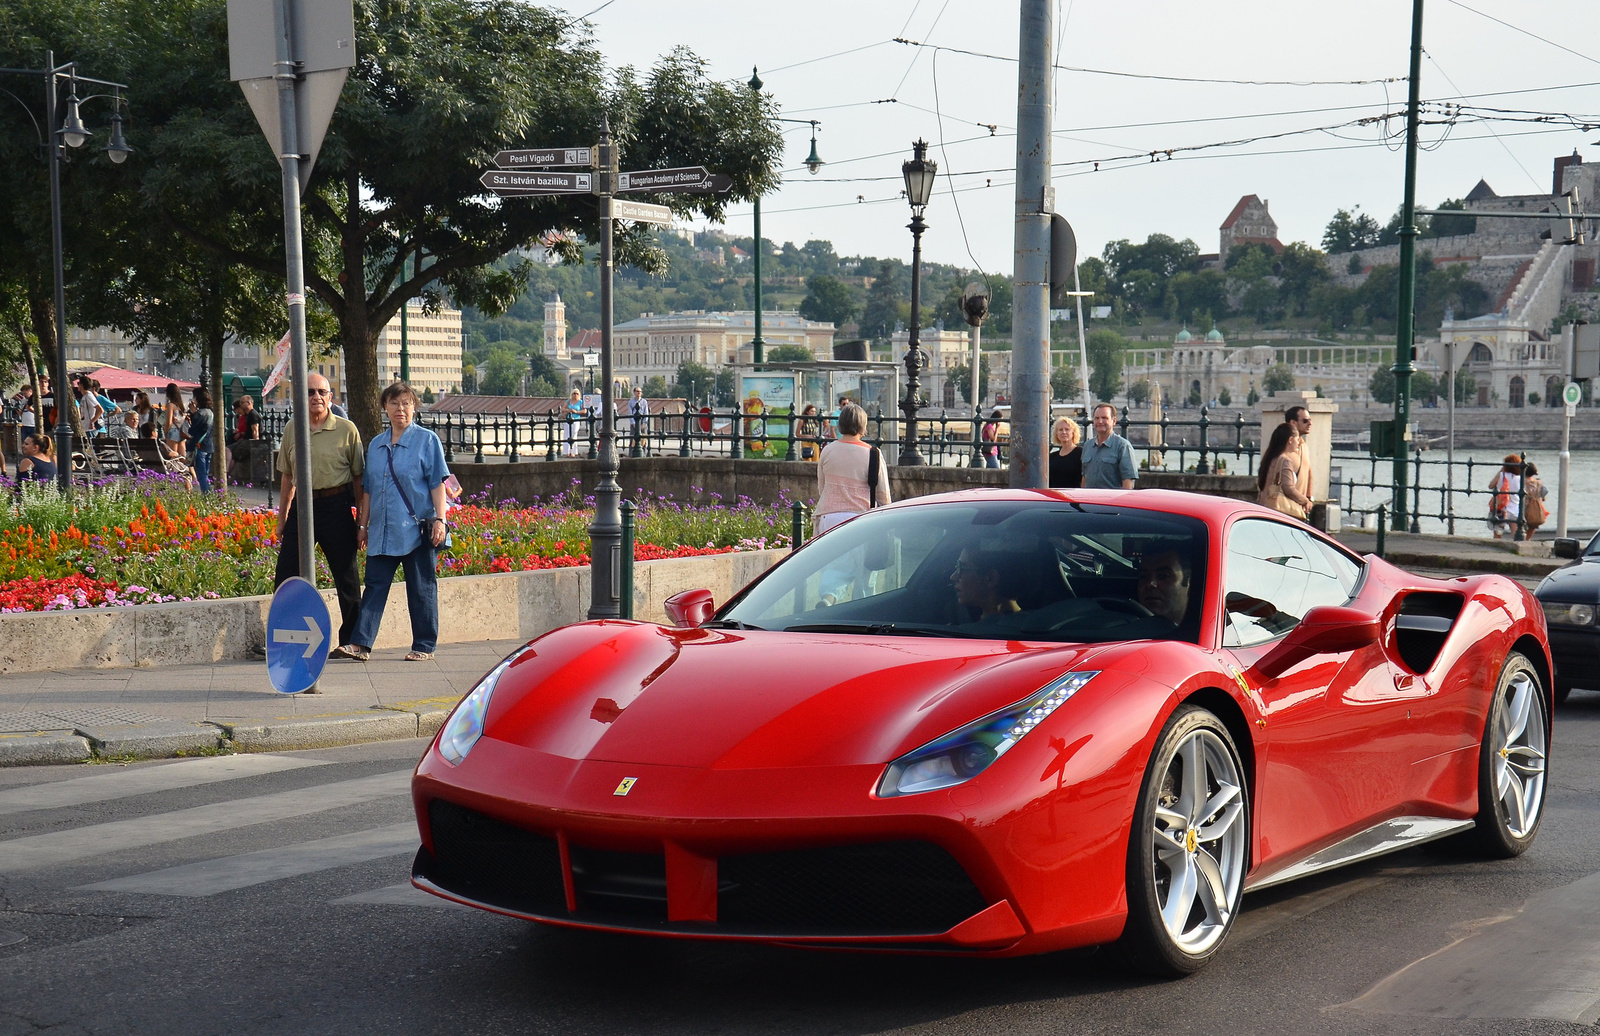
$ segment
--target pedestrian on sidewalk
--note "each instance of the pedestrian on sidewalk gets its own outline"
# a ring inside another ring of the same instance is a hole
[[[366,662],[376,639],[397,568],[403,570],[413,640],[405,661],[431,660],[438,640],[437,550],[449,544],[445,482],[450,476],[440,438],[414,421],[418,400],[409,384],[398,380],[385,389],[380,400],[390,424],[389,434],[378,436],[368,445],[357,542],[367,550],[365,590],[354,635],[338,650],[348,657]]]
[[[891,502],[888,474],[881,451],[863,441],[866,422],[866,412],[853,402],[842,406],[838,421],[838,437],[823,448],[817,470],[818,494],[815,510],[814,534],[819,535],[868,509],[884,506]]]
[[[1306,520],[1312,500],[1299,489],[1300,437],[1293,423],[1287,422],[1274,428],[1267,448],[1261,457],[1258,475],[1258,503],[1301,520]]]
[[[1311,431],[1312,423],[1308,408],[1303,405],[1296,405],[1288,408],[1285,414],[1285,423],[1293,427],[1299,439],[1297,454],[1297,488],[1300,494],[1309,501],[1313,495],[1313,472],[1308,449],[1305,442]]]
[[[1523,462],[1520,455],[1511,453],[1505,456],[1502,468],[1492,477],[1488,486],[1490,493],[1490,525],[1495,539],[1502,539],[1506,533],[1516,531],[1521,514],[1522,478]]]
[[[1082,467],[1083,452],[1080,442],[1081,432],[1075,418],[1062,417],[1053,422],[1051,439],[1056,448],[1048,454],[1048,483],[1051,488],[1079,488],[1083,486]]]
[[[996,408],[982,425],[980,431],[980,438],[983,444],[982,451],[984,467],[992,469],[999,469],[1000,465],[998,445],[998,425],[1003,414]]]
[[[361,481],[365,470],[365,457],[359,432],[353,423],[331,412],[331,389],[327,378],[314,372],[307,377],[308,395],[305,400],[310,426],[310,448],[313,521],[315,545],[321,547],[336,589],[342,619],[336,644],[351,644],[359,610],[361,590],[358,556],[357,522],[353,512],[362,499]],[[278,532],[280,543],[273,586],[299,574],[298,509],[304,502],[296,498],[294,429],[292,421],[283,433],[277,466],[281,475]]]
[[[184,445],[185,435],[183,426],[186,419],[185,410],[181,391],[174,382],[169,382],[165,390],[165,403],[163,404],[161,421],[162,437],[172,451],[180,457],[184,456]]]
[[[1548,489],[1542,482],[1535,465],[1531,462],[1526,464],[1522,487],[1524,521],[1527,531],[1526,538],[1531,539],[1538,528],[1548,521],[1549,513],[1545,501],[1548,495]]]
[[[214,435],[215,418],[208,389],[204,385],[196,387],[193,393],[193,410],[190,418],[188,434],[188,445],[200,491],[205,494],[211,492],[211,462],[215,452]]]
[[[1082,447],[1083,488],[1120,489],[1134,489],[1137,472],[1130,442],[1113,431],[1117,410],[1112,404],[1101,402],[1092,409],[1092,423],[1094,434]]]

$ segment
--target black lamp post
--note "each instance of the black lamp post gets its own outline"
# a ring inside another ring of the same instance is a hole
[[[764,362],[762,274],[761,196],[758,192],[753,201],[754,227],[753,281],[754,295],[752,354],[753,362],[758,365]],[[774,117],[770,121],[810,124],[812,132],[810,152],[804,164],[812,175],[816,175],[825,163],[818,155],[816,137],[820,124],[820,120],[803,120]],[[753,75],[746,85],[759,97],[764,84],[753,67]]]
[[[109,96],[113,102],[111,136],[105,151],[112,163],[121,164],[133,150],[123,138],[121,113],[122,93],[127,85],[80,76],[74,61],[56,67],[53,52],[47,52],[45,69],[0,68],[0,73],[40,76],[45,80],[45,133],[39,137],[48,159],[52,238],[56,351],[51,390],[57,413],[54,435],[57,450],[58,484],[63,494],[71,495],[72,429],[67,407],[74,405],[67,376],[62,215],[60,193],[60,168],[64,147],[81,148],[92,136],[81,120],[80,107],[83,101]],[[80,83],[109,87],[111,92],[80,99],[76,92]],[[59,95],[62,79],[67,81],[69,94],[63,111]]]
[[[904,418],[904,430],[898,463],[902,466],[916,466],[924,463],[917,441],[917,418],[919,407],[919,373],[922,365],[919,334],[920,314],[920,293],[921,237],[926,227],[923,217],[924,208],[930,200],[937,171],[937,162],[926,158],[927,143],[919,138],[914,144],[914,157],[901,165],[907,198],[912,210],[912,218],[908,228],[913,232],[913,251],[910,323],[904,363],[907,377],[907,391],[901,407]]]

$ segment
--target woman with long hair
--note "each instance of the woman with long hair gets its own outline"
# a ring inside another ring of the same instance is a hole
[[[210,476],[212,459],[215,454],[215,417],[209,392],[203,385],[195,388],[192,401],[194,405],[190,419],[189,436],[196,480],[202,493],[209,493],[211,488]]]
[[[1258,473],[1258,503],[1304,521],[1308,515],[1312,501],[1298,490],[1300,439],[1298,431],[1291,425],[1284,423],[1276,427],[1262,456]]]
[[[135,403],[135,411],[138,418],[137,423],[140,428],[147,424],[153,425],[157,423],[156,411],[148,394],[142,390],[136,390],[134,399]],[[138,434],[142,437],[142,432]]]
[[[168,444],[168,448],[180,457],[184,456],[184,449],[186,413],[181,391],[175,383],[169,382],[165,390],[165,402],[162,409],[162,438]]]
[[[996,408],[981,426],[980,437],[983,444],[982,450],[983,462],[986,468],[997,469],[1001,467],[1000,463],[998,445],[998,424],[1002,417],[1002,412]]]

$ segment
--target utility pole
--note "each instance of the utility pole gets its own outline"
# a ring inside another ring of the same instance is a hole
[[[1415,276],[1415,241],[1418,231],[1415,225],[1415,201],[1422,42],[1423,0],[1413,0],[1413,7],[1407,118],[1405,178],[1400,244],[1396,350],[1394,367],[1396,395],[1393,440],[1393,468],[1392,529],[1405,532],[1407,525],[1407,494],[1408,476],[1405,431],[1409,423],[1409,393],[1414,366],[1413,359]]]
[[[1052,75],[1052,5],[1050,0],[1022,0],[1020,17],[1015,222],[1012,408],[1010,423],[1010,487],[1041,488],[1048,486],[1047,447],[1049,412],[1049,311],[1051,236],[1051,215],[1055,206],[1051,181]]]

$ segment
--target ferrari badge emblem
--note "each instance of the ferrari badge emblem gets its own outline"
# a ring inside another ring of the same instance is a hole
[[[627,796],[637,781],[636,777],[624,777],[613,792],[614,796]]]
[[[1185,847],[1188,852],[1192,853],[1197,850],[1197,839],[1194,829],[1187,830],[1185,841]]]

